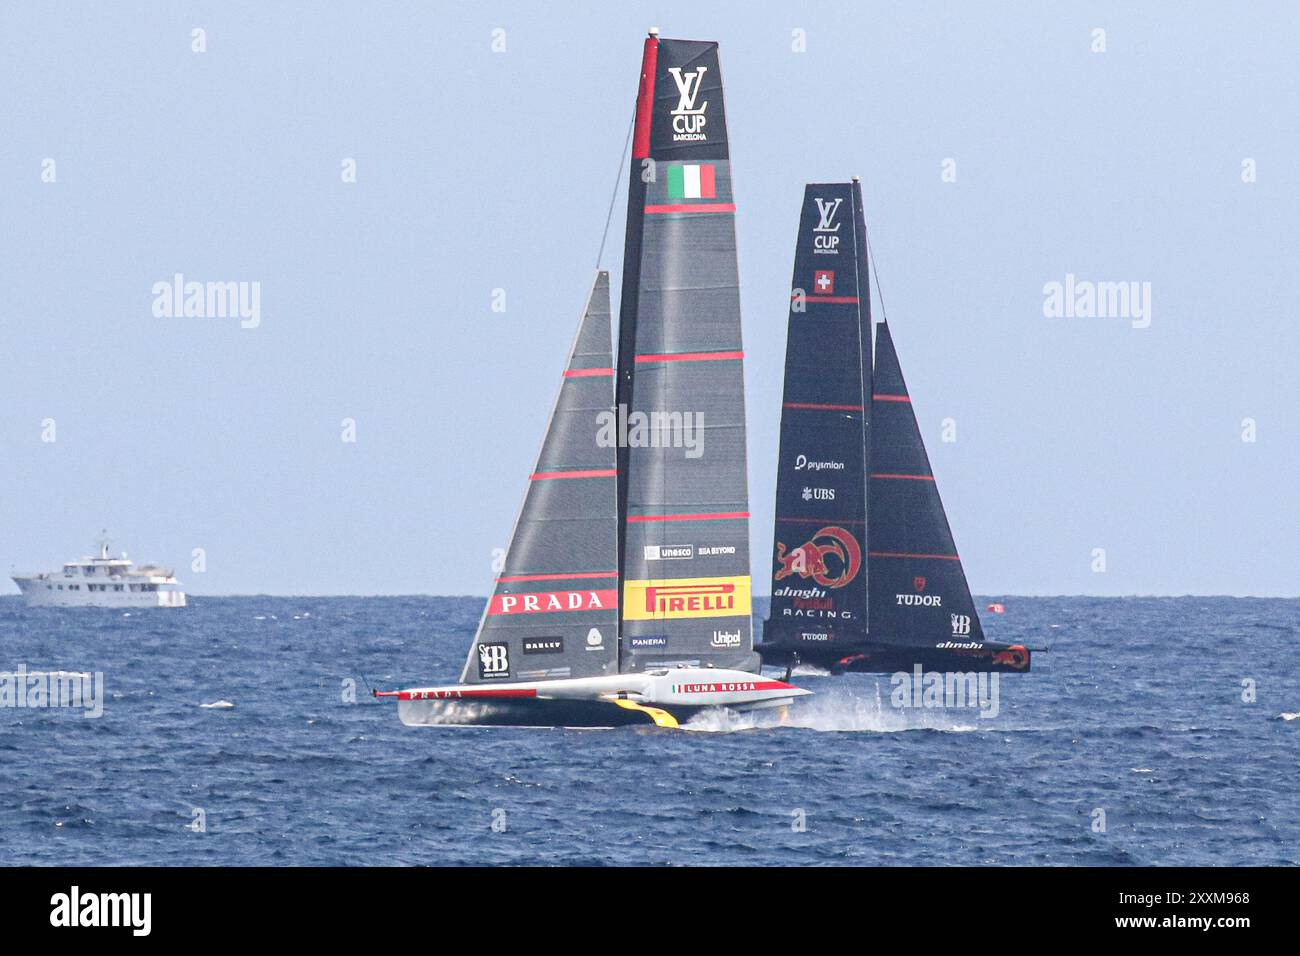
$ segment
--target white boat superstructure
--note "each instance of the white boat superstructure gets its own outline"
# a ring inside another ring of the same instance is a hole
[[[98,556],[90,556],[66,563],[61,571],[11,576],[30,606],[139,608],[152,607],[178,608],[187,606],[186,596],[171,570],[152,564],[143,565],[137,568],[124,552],[117,557],[109,556],[108,541],[102,539]]]

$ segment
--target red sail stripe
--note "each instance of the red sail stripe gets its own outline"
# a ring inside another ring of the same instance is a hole
[[[869,476],[873,479],[891,479],[906,480],[929,481],[935,481],[935,477],[928,475],[890,474],[885,473],[874,473]]]
[[[496,582],[517,582],[605,578],[615,578],[619,575],[617,571],[603,571],[599,572],[584,572],[519,575],[499,576]]]
[[[819,403],[787,402],[781,407],[791,409],[822,410],[851,411],[863,411],[865,406],[859,405],[825,404]]]
[[[712,204],[683,204],[647,205],[643,211],[647,214],[700,213],[735,213],[735,203],[714,203]]]
[[[746,519],[750,517],[749,512],[729,512],[725,513],[677,514],[628,516],[626,521],[630,522],[689,521],[696,520],[725,520]]]
[[[607,477],[612,477],[617,475],[616,469],[595,469],[591,470],[560,471],[550,472],[538,472],[530,475],[530,480],[536,481],[543,480]]]
[[[903,402],[910,403],[910,396],[906,395],[874,394],[872,399],[876,401],[897,402]]]
[[[836,304],[858,304],[860,300],[855,296],[828,296],[805,294],[802,300],[809,302]],[[792,293],[792,301],[798,300],[799,296]]]
[[[634,159],[648,158],[650,150],[651,124],[653,112],[655,79],[657,66],[658,40],[654,37],[650,37],[645,40],[643,50],[643,61],[637,99],[635,132],[632,155]]]
[[[613,368],[594,368],[590,369],[575,369],[567,370],[563,373],[565,378],[596,377],[606,377],[611,376],[615,373]]]
[[[659,354],[636,355],[635,362],[639,364],[656,362],[691,361],[743,360],[744,356],[744,351],[733,351],[729,352],[698,352]]]
[[[907,558],[959,561],[959,555],[923,554],[913,553],[869,552],[867,557],[888,558],[898,558],[909,559]]]
[[[866,525],[865,520],[851,520],[835,518],[822,518],[778,516],[776,521],[786,523],[816,524],[823,525]]]

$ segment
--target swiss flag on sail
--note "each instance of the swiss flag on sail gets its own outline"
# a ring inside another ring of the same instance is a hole
[[[817,270],[814,272],[813,291],[813,295],[834,295],[834,271],[830,270]]]

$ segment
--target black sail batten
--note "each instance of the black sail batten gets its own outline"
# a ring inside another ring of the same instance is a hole
[[[870,616],[874,641],[929,648],[984,642],[983,632],[948,522],[887,323],[882,321],[876,327],[873,423],[869,500],[872,522],[868,563],[870,570]]]
[[[540,452],[494,590],[483,615],[460,680],[465,683],[576,678],[617,673],[618,620],[616,447],[601,440],[599,422],[612,415],[613,387],[609,274],[600,270],[595,279],[570,354]]]
[[[619,443],[620,670],[628,672],[679,662],[757,672],[751,626],[743,360],[732,184],[717,43],[651,38],[646,41],[634,131],[620,321],[617,402],[627,424]]]
[[[805,191],[797,238],[788,323],[773,551],[772,602],[761,645],[765,660],[777,664],[797,652],[802,659],[834,657],[864,643],[868,634],[868,504],[866,484],[871,384],[869,284],[860,185],[856,183],[809,184]]]

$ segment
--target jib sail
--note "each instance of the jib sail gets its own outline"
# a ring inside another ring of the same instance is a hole
[[[480,624],[460,681],[472,683],[589,677],[617,673],[618,578],[617,563],[616,448],[600,442],[598,422],[612,414],[613,390],[609,274],[602,270],[596,276],[559,390],[544,441],[519,514],[501,572]]]
[[[870,618],[873,641],[929,646],[983,642],[983,633],[944,510],[887,323],[883,321],[876,326],[875,369],[869,499],[871,526],[868,564],[870,571]]]
[[[618,367],[621,611],[621,670],[630,672],[678,661],[757,671],[751,627],[743,360],[732,184],[723,93],[716,42],[661,39],[654,32],[645,43],[633,142],[621,307]]]
[[[868,543],[866,474],[870,416],[871,368],[869,291],[860,184],[854,183],[809,184],[805,190],[796,248],[788,324],[775,521],[771,612],[762,636],[765,654],[787,645],[793,650],[833,650],[864,641],[867,634]]]

